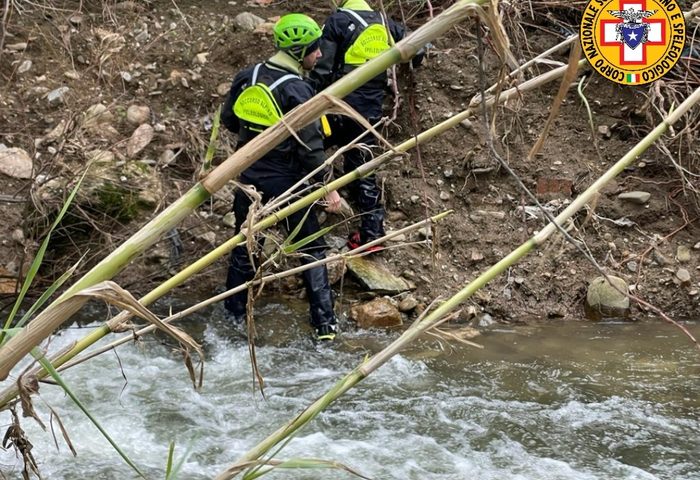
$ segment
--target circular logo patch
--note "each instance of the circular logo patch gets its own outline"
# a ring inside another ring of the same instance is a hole
[[[679,59],[685,43],[685,22],[683,13],[676,0],[590,0],[585,8],[580,28],[580,39],[583,53],[595,70],[606,78],[614,82],[627,85],[644,84],[654,81],[664,76],[676,63]]]

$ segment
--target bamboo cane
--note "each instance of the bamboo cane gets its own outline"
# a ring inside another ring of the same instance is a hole
[[[299,129],[318,119],[325,111],[333,107],[332,97],[342,98],[386,70],[390,65],[411,60],[418,50],[465,19],[476,6],[484,4],[488,0],[460,0],[452,6],[382,54],[346,75],[304,104],[287,113],[281,121],[266,130],[232,155],[178,200],[151,221],[81,278],[51,305],[57,304],[81,290],[100,282],[111,278],[124,268],[130,261],[158,240],[163,234],[171,229],[229,181],[290,136],[290,129]],[[0,348],[0,380],[6,379],[10,371],[19,361],[77,311],[78,307],[63,318],[49,320],[42,312],[19,333]]]
[[[577,198],[551,222],[539,232],[498,262],[421,320],[415,323],[390,345],[359,366],[335,384],[330,390],[288,423],[269,436],[238,459],[236,463],[216,477],[216,480],[228,480],[237,474],[240,470],[239,464],[259,459],[277,445],[292,435],[338,398],[385,363],[392,357],[468,299],[477,291],[542,244],[593,198],[604,185],[614,178],[639,157],[676,122],[700,101],[700,88],[698,88],[674,111],[667,116],[663,121]]]
[[[363,176],[373,173],[377,168],[403,153],[434,138],[457,125],[474,114],[480,103],[472,101],[469,108],[396,146],[394,151],[387,152],[366,163],[356,170],[345,175],[324,186],[255,224],[252,230],[256,233],[272,226],[295,212],[305,208],[324,197],[328,192],[336,190]],[[146,306],[181,284],[193,275],[201,271],[245,241],[245,234],[239,233],[156,288],[140,299],[141,303]],[[54,367],[59,367],[110,333],[129,318],[129,312],[121,312],[104,325],[96,329],[75,344],[69,351],[53,361]],[[552,70],[501,93],[498,97],[488,96],[486,102],[487,107],[492,107],[496,101],[504,102],[562,77],[568,67],[566,65]],[[10,386],[0,394],[0,409],[18,395],[17,386]],[[28,373],[40,379],[47,375],[39,366],[36,371]],[[579,68],[587,64],[586,60],[580,60]]]

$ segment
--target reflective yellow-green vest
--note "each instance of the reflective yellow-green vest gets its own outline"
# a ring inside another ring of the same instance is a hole
[[[353,19],[356,30],[355,37],[350,46],[345,53],[344,58],[344,64],[353,67],[361,65],[378,56],[385,51],[391,48],[390,41],[390,35],[387,26],[380,15],[381,23],[370,24],[358,14],[354,11],[349,9],[339,8],[338,10],[349,14]]]
[[[299,75],[288,74],[281,77],[268,86],[264,83],[258,81],[258,76],[259,70],[262,64],[257,64],[254,68],[249,87],[245,88],[238,97],[233,107],[234,114],[240,119],[249,123],[248,128],[253,131],[260,132],[266,128],[275,124],[282,118],[283,114],[273,92],[281,85],[286,82],[293,79],[301,79]]]

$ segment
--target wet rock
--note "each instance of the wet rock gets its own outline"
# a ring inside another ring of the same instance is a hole
[[[127,110],[127,121],[134,125],[141,125],[149,121],[150,117],[150,109],[148,106],[134,105],[130,105]]]
[[[594,314],[592,318],[618,317],[626,315],[629,309],[630,303],[629,298],[625,295],[628,291],[628,287],[625,281],[621,278],[613,276],[608,276],[612,285],[602,276],[596,278],[589,284],[586,299],[586,305],[589,313]]]
[[[641,191],[634,191],[622,193],[618,195],[618,199],[624,201],[635,204],[642,205],[646,204],[649,201],[651,194],[647,192]]]
[[[385,267],[376,261],[363,257],[353,258],[347,261],[348,269],[356,278],[361,285],[368,290],[390,294],[395,294],[410,290],[409,284],[403,279],[396,276]]]
[[[243,12],[234,17],[234,25],[239,29],[246,31],[254,31],[257,26],[261,24],[265,23],[265,20],[251,13],[247,12]]]
[[[681,263],[686,263],[690,261],[691,259],[691,254],[690,250],[687,246],[681,245],[677,246],[676,259]]]
[[[154,135],[154,131],[152,126],[148,124],[141,124],[133,133],[127,144],[127,155],[132,158],[136,156],[140,152],[147,146],[149,145],[152,140]]]
[[[680,284],[681,285],[687,285],[691,282],[691,277],[689,271],[683,268],[681,268],[677,270],[676,274],[676,278]]]
[[[476,329],[472,327],[466,326],[462,326],[457,328],[452,328],[446,329],[446,332],[458,340],[470,340],[476,338],[482,334]]]
[[[419,303],[417,299],[412,295],[408,295],[403,299],[399,302],[398,308],[400,312],[407,313],[415,309]]]
[[[65,95],[70,89],[64,86],[53,90],[48,93],[46,97],[50,105],[57,105],[65,102]]]
[[[476,325],[481,328],[484,328],[492,326],[496,324],[496,322],[491,315],[487,313],[483,313],[481,316],[477,317]]]
[[[0,151],[0,173],[15,178],[19,178],[26,179],[31,178],[33,164],[32,160],[26,151],[20,148],[6,148],[1,150]]]
[[[395,305],[387,298],[381,297],[360,305],[351,307],[351,318],[357,323],[359,327],[364,329],[375,327],[390,327],[402,325],[401,314]]]

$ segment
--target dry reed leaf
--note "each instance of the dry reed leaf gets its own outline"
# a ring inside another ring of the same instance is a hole
[[[530,161],[538,154],[545,142],[554,120],[558,114],[562,102],[569,90],[571,84],[578,74],[578,65],[581,55],[581,47],[580,42],[574,42],[570,53],[568,66],[563,78],[558,92],[550,108],[550,114],[544,126],[542,133],[528,155],[527,160]]]

